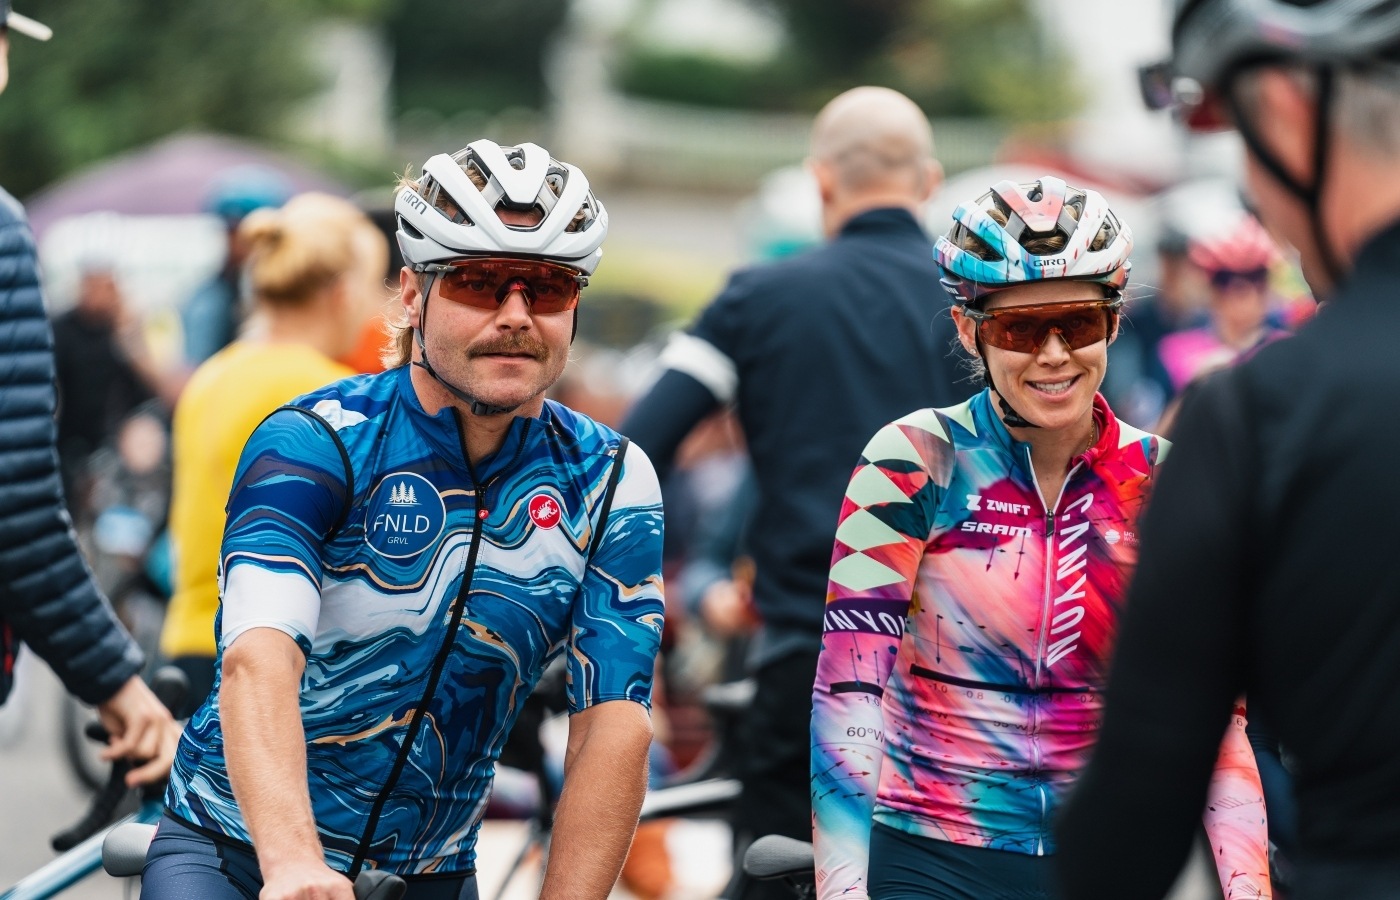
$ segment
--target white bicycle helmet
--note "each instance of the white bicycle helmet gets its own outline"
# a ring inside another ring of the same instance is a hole
[[[941,281],[958,305],[975,304],[993,292],[1027,282],[1056,279],[1082,280],[1102,284],[1120,296],[1130,272],[1129,256],[1133,244],[1131,230],[1117,218],[1099,192],[1071,187],[1059,178],[1047,176],[1025,185],[1002,180],[975,202],[959,204],[953,215],[954,224],[947,235],[937,239],[934,258],[945,274]]]
[[[553,159],[545,149],[531,142],[507,147],[482,138],[454,154],[437,154],[428,160],[416,185],[404,185],[396,195],[397,238],[405,261],[413,270],[467,256],[481,255],[535,258],[570,266],[586,276],[593,273],[602,255],[601,245],[608,230],[608,213],[590,191],[587,179],[578,167]],[[498,215],[499,208],[521,211],[536,209],[543,215],[539,223],[531,226],[508,225]],[[485,185],[478,188],[473,174]]]

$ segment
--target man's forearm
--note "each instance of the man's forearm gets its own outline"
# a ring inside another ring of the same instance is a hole
[[[541,900],[602,900],[609,895],[627,855],[635,831],[647,781],[647,760],[651,734],[645,711],[638,707],[640,724],[621,731],[617,729],[595,730],[566,763],[565,785],[557,811]]]
[[[285,862],[324,859],[310,804],[304,735],[298,699],[302,662],[299,648],[285,634],[269,629],[256,629],[241,636],[225,654],[219,708],[224,728],[228,773],[232,789],[256,849],[263,874]]]

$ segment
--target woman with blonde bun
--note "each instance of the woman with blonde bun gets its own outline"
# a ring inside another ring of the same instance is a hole
[[[240,338],[204,362],[193,374],[176,407],[173,427],[174,477],[170,530],[175,565],[174,589],[162,635],[161,651],[190,676],[189,709],[198,705],[213,687],[215,652],[214,620],[219,606],[217,567],[226,500],[241,450],[258,423],[287,400],[354,373],[336,361],[353,348],[367,314],[378,305],[388,251],[386,239],[354,204],[328,194],[304,193],[280,208],[255,210],[239,225],[239,237],[250,248],[243,279],[254,308]]]

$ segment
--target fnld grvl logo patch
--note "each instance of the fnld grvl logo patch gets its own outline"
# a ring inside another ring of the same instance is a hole
[[[367,505],[365,539],[370,547],[387,558],[407,558],[421,553],[435,542],[444,529],[446,517],[445,505],[435,486],[420,474],[407,472],[396,472],[384,477],[371,495]]]

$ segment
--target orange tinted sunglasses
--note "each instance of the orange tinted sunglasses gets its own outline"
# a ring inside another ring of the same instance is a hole
[[[1059,334],[1071,350],[1077,350],[1107,339],[1111,332],[1123,299],[1111,298],[1006,307],[987,311],[964,307],[963,314],[976,323],[979,337],[991,346],[1020,353],[1034,353],[1042,346],[1052,332]]]
[[[512,291],[518,289],[522,291],[532,312],[540,314],[551,314],[571,310],[576,306],[587,277],[568,267],[546,261],[492,258],[467,258],[445,265],[425,267],[438,279],[440,296],[450,301],[489,311],[498,309]]]

